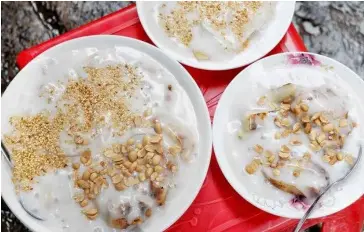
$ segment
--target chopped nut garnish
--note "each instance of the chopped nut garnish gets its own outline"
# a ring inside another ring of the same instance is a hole
[[[289,153],[291,151],[289,147],[286,145],[282,145],[280,149],[281,152],[285,153]]]
[[[257,105],[262,106],[265,104],[266,96],[263,96],[259,98],[257,102]]]
[[[126,189],[128,187],[126,186],[121,182],[118,183],[114,185],[116,186],[114,186],[117,191],[122,191]]]
[[[312,141],[310,145],[310,147],[313,151],[317,152],[321,150],[321,146],[315,141]]]
[[[309,134],[310,133],[312,129],[312,125],[309,123],[305,123],[304,126],[304,130],[305,134]]]
[[[329,132],[333,130],[334,128],[333,124],[330,123],[325,125],[322,127],[322,130],[325,132]]]
[[[303,158],[307,161],[311,159],[311,154],[307,152],[305,152],[303,156]]]
[[[348,126],[348,122],[347,119],[340,119],[339,122],[339,127],[344,127]]]
[[[281,122],[282,125],[286,127],[289,127],[290,125],[291,124],[289,119],[288,118],[284,118]]]
[[[285,138],[288,137],[291,132],[291,130],[290,129],[286,129],[282,132],[281,137]]]
[[[264,150],[262,146],[258,144],[257,144],[253,147],[255,149],[253,150],[259,154],[262,154]]]
[[[329,163],[330,165],[334,165],[337,161],[337,157],[335,156],[330,156],[330,160]]]
[[[291,105],[289,104],[281,103],[280,108],[284,110],[285,111],[287,111],[291,109]]]
[[[274,117],[274,122],[277,127],[282,127],[282,124],[280,118],[276,117],[275,119]]]
[[[238,137],[239,139],[243,139],[244,138],[244,134],[243,130],[239,130],[238,133]]]
[[[80,179],[76,181],[78,182],[77,183],[79,187],[83,189],[87,189],[90,188],[90,185],[87,181]]]
[[[153,143],[159,143],[162,139],[160,135],[157,135],[153,136],[150,138],[150,142]]]
[[[300,140],[296,139],[292,139],[290,142],[291,145],[298,146],[302,144],[302,142]]]
[[[292,110],[293,113],[297,116],[299,116],[300,115],[302,111],[301,112],[300,106],[296,105]]]
[[[83,194],[78,194],[73,197],[76,202],[78,203],[82,202],[85,198]]]
[[[320,120],[319,119],[315,119],[313,122],[318,126],[320,126],[318,127],[322,126],[322,124]]]
[[[309,139],[312,141],[315,141],[317,136],[317,132],[315,131],[311,131],[309,135]]]
[[[73,163],[72,166],[73,169],[75,170],[79,169],[80,165],[79,163]]]
[[[112,219],[110,222],[110,226],[113,228],[122,229],[126,229],[129,225],[126,219],[124,218],[120,218],[116,219]]]
[[[92,209],[83,210],[82,212],[86,215],[88,219],[93,220],[95,220],[98,214],[98,210],[95,208],[90,208]]]
[[[161,157],[160,155],[155,155],[152,159],[153,166],[154,165],[156,165],[160,163]]]
[[[251,163],[246,166],[245,169],[248,174],[254,174],[257,170],[261,163],[260,160],[254,159]]]
[[[138,225],[142,223],[143,221],[141,217],[137,217],[137,218],[133,220],[131,224],[134,225]]]
[[[152,210],[153,209],[147,208],[145,212],[145,216],[148,217],[150,217],[152,214]]]
[[[299,169],[295,169],[293,172],[293,176],[298,177],[300,176],[301,172],[301,170]]]
[[[280,174],[280,170],[278,169],[273,169],[273,175],[275,176],[279,176]]]
[[[330,149],[326,149],[325,152],[325,154],[329,155],[331,157],[336,156],[336,152],[334,150]]]
[[[328,155],[324,155],[322,158],[324,162],[325,162],[329,163],[330,161],[330,156]]]
[[[173,155],[175,155],[181,152],[182,150],[182,148],[180,146],[176,145],[169,147],[168,151]]]
[[[327,118],[322,114],[319,116],[320,121],[324,124],[327,124],[329,122]]]
[[[82,179],[86,181],[89,180],[91,174],[89,170],[87,170],[83,173],[82,178]]]
[[[309,108],[307,104],[303,103],[299,105],[301,106],[300,107],[303,112],[307,112]]]
[[[278,140],[279,139],[281,138],[281,134],[278,130],[275,134],[274,138]]]
[[[295,123],[293,126],[292,131],[294,133],[296,133],[300,130],[301,126],[299,123]]]
[[[283,159],[288,159],[290,157],[290,153],[286,153],[281,151],[279,153],[279,157]]]
[[[301,119],[302,122],[305,123],[309,123],[310,121],[310,119],[308,115],[304,115]]]
[[[113,176],[112,177],[112,182],[113,184],[117,184],[117,183],[121,182],[122,178],[120,175],[115,175]]]
[[[349,165],[353,165],[354,164],[353,157],[350,155],[345,155],[344,159]]]
[[[268,150],[265,151],[265,155],[267,158],[275,155],[274,154],[272,151]]]
[[[129,146],[134,145],[135,141],[133,138],[131,138],[127,140],[127,145]]]
[[[137,154],[137,152],[135,151],[131,151],[130,153],[129,151],[128,158],[130,162],[132,162],[136,161],[138,157]]]
[[[282,117],[287,118],[289,115],[289,111],[281,109],[279,112]]]
[[[272,154],[269,158],[268,156],[268,162],[270,163],[274,162],[275,158],[274,154],[273,156]]]
[[[337,160],[342,161],[344,157],[342,153],[338,152],[340,153],[337,153]]]
[[[322,133],[316,138],[316,139],[319,144],[323,144],[322,143],[326,138],[326,134]]]
[[[154,129],[157,134],[161,134],[162,132],[162,128],[160,122],[156,122],[154,126]]]
[[[321,114],[321,112],[319,112],[315,113],[311,118],[311,121],[313,121],[319,118]]]
[[[82,200],[84,201],[79,202],[79,203],[82,208],[87,206],[88,204],[88,200],[86,199]]]

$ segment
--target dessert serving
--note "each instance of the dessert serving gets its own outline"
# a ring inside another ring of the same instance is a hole
[[[138,16],[148,36],[156,45],[173,58],[187,65],[197,68],[209,70],[226,70],[244,66],[264,56],[276,46],[287,31],[293,17],[295,2],[285,2],[241,1],[237,2],[229,1],[154,1],[150,2],[137,2]]]
[[[184,47],[192,53],[197,60],[228,60],[233,58],[235,54],[242,52],[249,44],[249,38],[271,19],[275,11],[275,2],[221,2],[195,1],[186,2],[180,1],[178,2],[168,2],[162,3],[156,6],[157,21],[167,35],[175,42],[177,46]]]
[[[66,75],[44,68],[47,77],[36,79],[36,93],[32,92],[33,88],[22,93],[34,106],[19,103],[17,113],[8,118],[10,126],[3,133],[3,141],[10,152],[13,166],[12,177],[15,189],[25,208],[44,220],[44,224],[53,231],[114,231],[122,229],[131,230],[147,222],[156,212],[163,211],[165,206],[171,203],[185,184],[181,173],[187,172],[198,157],[199,136],[194,108],[188,96],[171,72],[151,57],[137,50],[127,47],[116,48],[94,51],[75,66],[68,69]],[[53,63],[60,70],[67,58]]]
[[[214,119],[214,146],[219,164],[230,183],[244,198],[258,207],[271,213],[285,217],[300,218],[325,187],[344,176],[356,161],[363,133],[362,120],[363,110],[358,97],[357,87],[362,86],[361,81],[353,86],[356,76],[336,63],[323,57],[309,54],[282,54],[266,58],[254,64],[239,74],[231,83],[220,100]],[[361,196],[364,188],[353,183],[359,182],[362,162],[352,176],[324,196],[323,200],[314,213],[315,217],[332,213]]]

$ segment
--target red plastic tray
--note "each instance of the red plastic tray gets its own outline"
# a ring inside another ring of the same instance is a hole
[[[292,231],[297,221],[272,215],[262,211],[241,198],[228,183],[224,177],[218,165],[214,154],[212,154],[211,164],[206,178],[201,190],[191,206],[177,222],[170,227],[167,231],[209,231],[213,232],[226,231],[244,231],[259,232],[268,231],[273,232],[284,231]],[[152,43],[144,31],[138,17],[135,4],[128,7],[45,42],[21,52],[17,58],[18,68],[22,68],[35,57],[52,46],[71,39],[84,36],[102,34],[110,34],[130,37]],[[200,70],[185,66],[196,81],[204,95],[212,119],[218,101],[223,91],[236,74],[240,72],[242,68],[226,71],[208,71]],[[362,198],[349,207],[335,214],[328,217],[313,220],[309,220],[304,226],[307,227],[319,223],[323,223],[322,231],[327,232],[359,232],[363,224],[364,216],[364,196]],[[307,51],[301,39],[292,24],[279,44],[267,55],[290,51]]]

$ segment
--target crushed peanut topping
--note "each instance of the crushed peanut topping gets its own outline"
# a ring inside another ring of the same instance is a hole
[[[311,156],[310,152],[317,153],[322,152],[321,157],[322,161],[332,166],[341,161],[344,161],[351,165],[354,163],[352,155],[344,155],[344,151],[340,150],[344,147],[345,140],[355,127],[356,123],[346,114],[338,117],[333,115],[331,111],[310,112],[310,101],[306,99],[301,99],[293,92],[287,91],[290,89],[284,89],[287,93],[279,95],[279,100],[274,100],[279,107],[269,111],[269,119],[276,129],[271,139],[287,141],[286,137],[289,137],[289,144],[281,144],[281,147],[271,151],[267,150],[263,145],[257,144],[253,146],[254,153],[254,160],[246,165],[245,169],[248,174],[253,174],[259,169],[259,163],[255,163],[257,159],[262,159],[266,161],[265,166],[272,168],[274,176],[279,176],[278,168],[283,167],[286,163],[292,166],[298,166],[293,173],[294,177],[299,177],[302,170],[302,165],[311,161]],[[255,112],[247,115],[243,120],[243,123],[253,118],[254,127],[248,127],[243,125],[242,129],[244,134],[258,130],[264,126],[265,122],[261,122],[258,126],[255,120],[260,113]],[[295,160],[294,153],[298,153],[295,147],[303,146],[305,138],[298,138],[299,134],[307,138],[309,142],[307,149],[298,160],[299,164],[295,165]],[[267,99],[266,95],[260,97],[256,103],[259,106],[263,106],[265,102],[269,102],[273,99]],[[288,84],[277,89],[281,89],[285,86],[291,86],[294,84]],[[264,121],[266,117],[260,119]],[[303,130],[304,134],[299,132]]]

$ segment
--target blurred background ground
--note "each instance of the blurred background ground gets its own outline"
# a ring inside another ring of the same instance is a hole
[[[132,2],[1,2],[1,91],[2,93],[18,71],[15,61],[17,54],[24,49],[32,46],[117,10],[130,4]],[[309,51],[325,55],[340,61],[355,71],[360,76],[364,79],[364,1],[359,2],[297,2],[294,18],[294,23],[302,37]],[[1,231],[8,232],[18,232],[28,231],[14,216],[2,200],[1,209]]]

